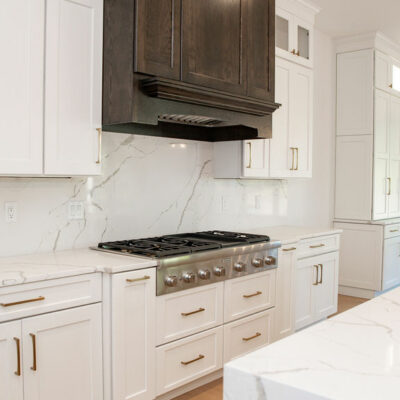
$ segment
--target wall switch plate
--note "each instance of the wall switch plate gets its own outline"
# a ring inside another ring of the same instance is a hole
[[[5,205],[5,221],[9,223],[16,223],[17,221],[17,203],[15,202],[6,202]]]
[[[83,202],[79,201],[72,201],[68,203],[68,219],[71,220],[80,220],[84,219],[84,206]]]

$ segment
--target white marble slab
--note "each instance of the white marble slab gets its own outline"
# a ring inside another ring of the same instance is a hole
[[[251,228],[245,229],[246,233],[264,234],[269,236],[273,240],[280,240],[284,244],[294,243],[299,241],[313,238],[317,237],[330,235],[342,233],[341,229],[314,227],[286,226],[272,226],[274,227]]]
[[[400,396],[400,287],[346,312],[229,363],[225,365],[224,378],[224,400],[299,400],[320,399],[361,400],[398,400]]]
[[[157,265],[154,260],[137,257],[125,256],[102,252],[89,249],[76,249],[63,251],[21,256],[0,258],[0,287],[5,286],[51,279],[96,272],[97,271],[109,273],[114,273],[153,267]]]

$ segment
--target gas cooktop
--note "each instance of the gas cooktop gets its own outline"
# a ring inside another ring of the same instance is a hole
[[[138,255],[155,258],[160,258],[178,255],[190,254],[208,250],[213,250],[228,247],[240,246],[257,243],[268,242],[271,240],[268,236],[242,233],[230,232],[214,230],[202,232],[170,235],[141,239],[136,239],[98,243],[98,249],[106,251],[110,251],[118,253],[127,254]]]

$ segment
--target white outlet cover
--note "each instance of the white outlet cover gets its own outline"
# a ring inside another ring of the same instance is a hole
[[[73,220],[80,220],[84,219],[84,206],[83,202],[79,201],[72,201],[68,203],[68,219]]]
[[[17,222],[17,203],[15,202],[6,202],[5,205],[5,221],[10,223],[14,223]]]

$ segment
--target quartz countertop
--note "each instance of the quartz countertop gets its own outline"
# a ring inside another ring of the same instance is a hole
[[[337,316],[320,323],[231,362],[225,365],[224,378],[224,400],[230,400],[304,400],[329,399],[354,400],[399,399],[400,377],[400,288],[397,288]]]
[[[119,255],[87,249],[77,249],[47,253],[42,253],[30,255],[0,258],[0,287],[45,280],[96,272],[115,273],[153,267],[157,265],[155,260],[138,257]]]
[[[309,227],[285,226],[276,226],[274,227],[270,227],[256,228],[244,230],[245,233],[264,234],[270,236],[271,240],[277,240],[281,241],[283,245],[292,243],[311,238],[329,235],[342,233],[342,229],[331,228]]]

